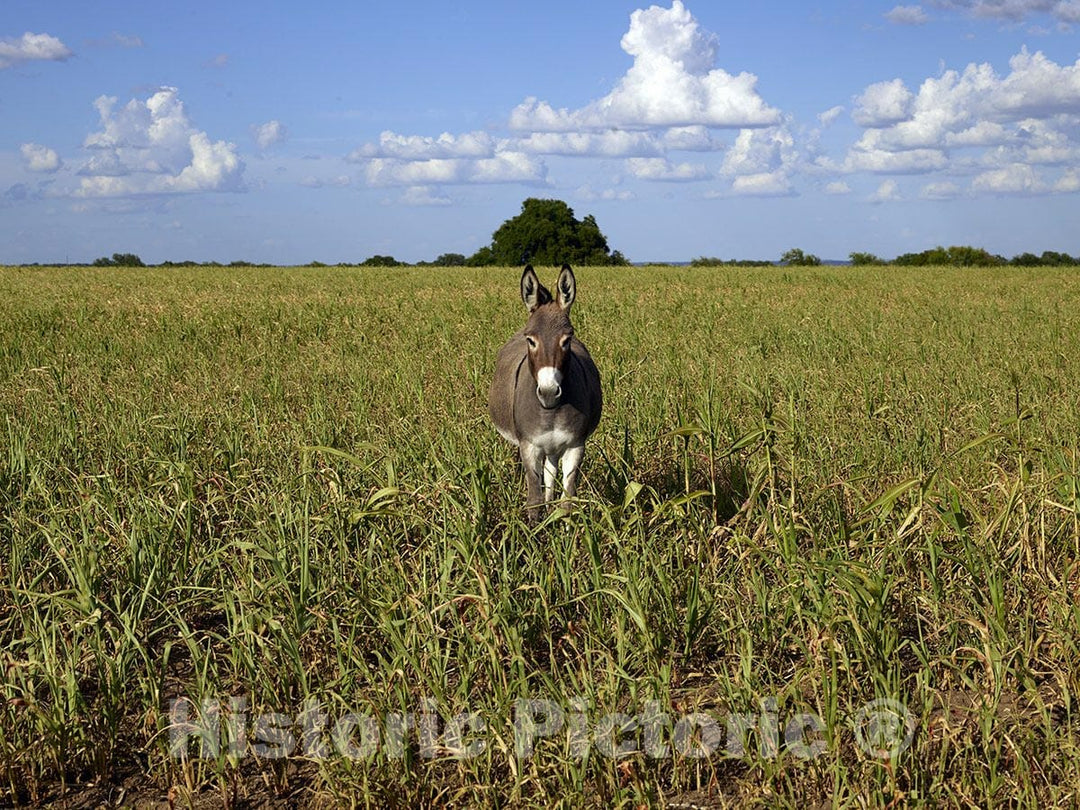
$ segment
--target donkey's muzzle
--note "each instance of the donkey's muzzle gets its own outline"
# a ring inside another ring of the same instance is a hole
[[[558,369],[551,367],[540,368],[537,374],[537,382],[536,395],[542,407],[549,409],[557,407],[560,403],[563,391],[561,386],[562,372]]]

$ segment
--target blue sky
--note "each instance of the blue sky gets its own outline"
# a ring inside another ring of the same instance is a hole
[[[86,261],[116,252],[136,252],[146,261],[357,262],[379,253],[410,262],[477,250],[527,197],[553,197],[595,217],[612,245],[633,261],[686,260],[698,256],[774,259],[791,246],[837,260],[857,249],[887,257],[940,245],[974,244],[1008,256],[1027,250],[1080,251],[1080,0],[928,0],[920,5],[870,2],[626,2],[616,1],[332,3],[3,1],[0,23],[0,263]]]

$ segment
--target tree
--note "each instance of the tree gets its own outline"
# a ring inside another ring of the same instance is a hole
[[[393,267],[402,266],[403,263],[395,259],[391,256],[381,255],[374,255],[364,260],[360,266],[389,267]]]
[[[103,257],[94,260],[93,266],[104,267],[112,266],[133,267],[145,267],[144,263],[138,255],[129,253],[114,253],[111,258]]]
[[[1029,252],[1025,252],[1013,257],[1010,263],[1016,266],[1031,267],[1035,267],[1041,264],[1039,257]]]
[[[917,266],[936,266],[945,265],[970,267],[975,266],[985,267],[1003,265],[1007,261],[1002,257],[991,254],[984,249],[970,246],[952,246],[948,248],[939,246],[919,253],[908,253],[897,257],[893,262],[898,265]]]
[[[545,265],[558,265],[565,263],[580,265],[612,265],[629,263],[619,251],[612,252],[594,217],[588,214],[580,221],[575,218],[573,210],[564,202],[559,200],[530,198],[524,201],[519,215],[504,222],[494,233],[491,246],[482,248],[467,261],[469,265],[488,264],[515,266],[527,263]]]
[[[863,252],[853,252],[849,254],[849,258],[852,264],[857,266],[874,265],[883,265],[885,262],[874,254]]]
[[[821,259],[815,255],[803,253],[805,252],[798,248],[794,248],[785,252],[780,259],[781,263],[790,266],[817,266],[821,265]]]
[[[436,266],[449,267],[455,267],[464,266],[466,262],[466,258],[463,254],[455,253],[444,253],[437,257],[432,264]]]
[[[495,258],[493,249],[489,246],[484,246],[466,260],[466,265],[472,267],[489,266],[499,264]]]
[[[1079,262],[1068,254],[1054,251],[1045,251],[1041,254],[1040,263],[1047,266],[1075,265]]]

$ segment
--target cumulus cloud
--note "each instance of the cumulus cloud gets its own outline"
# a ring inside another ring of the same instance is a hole
[[[48,34],[38,34],[26,32],[19,38],[6,38],[0,39],[0,69],[11,67],[28,61],[64,61],[72,55],[72,51],[57,38]]]
[[[850,194],[852,190],[846,182],[842,181],[834,181],[826,184],[824,188],[825,193],[831,195],[843,195]]]
[[[275,119],[260,125],[254,125],[251,127],[252,135],[259,149],[264,150],[284,140],[287,135],[287,129],[281,122]]]
[[[773,171],[742,175],[735,178],[732,184],[733,193],[746,196],[789,196],[794,193],[787,173],[782,171]]]
[[[737,128],[772,125],[779,121],[779,111],[767,105],[756,90],[757,76],[745,72],[734,75],[715,67],[718,45],[716,36],[703,30],[680,0],[674,0],[670,10],[657,6],[632,12],[629,29],[622,39],[620,47],[634,59],[633,65],[608,95],[576,110],[557,109],[547,102],[531,96],[511,112],[510,125],[514,130],[563,132],[613,128],[634,129],[699,125],[714,127]]]
[[[717,67],[718,39],[702,29],[680,0],[674,0],[670,9],[656,6],[634,12],[620,46],[633,58],[633,65],[606,96],[575,110],[559,109],[532,96],[509,113],[507,136],[480,131],[432,136],[387,132],[347,154],[346,161],[362,165],[362,178],[368,185],[428,188],[467,183],[507,183],[548,184],[546,158],[624,158],[628,177],[646,181],[690,182],[715,177],[715,167],[675,158],[678,152],[719,153],[729,148],[727,142],[716,137],[715,128],[768,128],[780,122],[780,113],[766,104],[756,92],[757,77],[747,73],[731,74]],[[768,174],[784,162],[771,159],[766,141],[753,144],[756,157],[730,175]],[[632,198],[628,190],[596,192],[586,185],[581,194],[611,200]]]
[[[1046,192],[1047,188],[1033,168],[1029,165],[1019,164],[1014,164],[1009,166],[984,172],[975,177],[972,181],[971,187],[974,192],[1005,195],[1021,195]]]
[[[176,88],[163,87],[144,101],[133,99],[119,109],[115,97],[102,96],[95,102],[101,121],[101,130],[87,135],[83,145],[92,155],[79,171],[81,178],[77,196],[119,196],[241,190],[244,166],[233,144],[222,141],[212,141],[206,133],[195,128],[188,118]]]
[[[1053,190],[1058,193],[1073,193],[1080,192],[1080,170],[1072,169],[1065,172],[1056,182]]]
[[[642,180],[684,182],[695,181],[707,179],[710,175],[708,168],[701,164],[681,163],[673,163],[666,158],[628,158],[627,167],[631,175]]]
[[[1080,59],[1072,65],[1059,66],[1041,52],[1029,53],[1025,48],[1009,60],[1010,72],[1002,78],[988,63],[970,64],[962,71],[946,70],[940,77],[925,79],[917,94],[912,94],[899,79],[870,86],[859,99],[859,106],[854,116],[857,123],[870,127],[891,127],[886,136],[898,147],[919,146],[941,141],[947,133],[957,133],[983,122],[1009,123],[1032,117],[1047,118],[1057,114],[1080,114]]]
[[[880,174],[915,174],[946,169],[950,163],[944,151],[936,149],[915,149],[900,151],[892,151],[880,149],[856,148],[850,150],[839,170],[846,172],[860,172]]]
[[[878,127],[902,121],[909,116],[913,95],[900,78],[870,85],[855,100],[855,107],[852,113],[853,120],[861,126]]]
[[[870,202],[879,204],[891,201],[896,201],[901,199],[897,182],[891,178],[882,182],[874,193],[870,195],[869,200]]]
[[[820,124],[824,127],[830,125],[837,120],[844,111],[844,107],[840,105],[837,105],[817,115]]]
[[[23,143],[20,148],[20,152],[26,164],[26,168],[30,171],[35,172],[53,173],[61,169],[62,163],[57,152],[50,148],[34,143]]]
[[[713,137],[705,126],[670,127],[657,132],[618,130],[574,132],[535,132],[502,142],[503,147],[510,144],[516,149],[534,154],[572,156],[615,157],[659,157],[673,151],[691,151],[702,152],[721,151],[725,146]]]
[[[736,175],[766,174],[791,168],[797,160],[794,138],[786,127],[772,127],[764,130],[743,129],[738,135],[734,143],[725,155],[721,171],[725,174]]]
[[[400,202],[406,205],[413,206],[447,206],[452,204],[450,197],[436,191],[432,187],[426,186],[414,186],[406,189],[401,195]]]
[[[920,194],[920,198],[928,200],[950,200],[956,198],[960,193],[959,187],[953,182],[946,181],[942,182],[929,183],[922,188]]]
[[[486,132],[476,131],[456,136],[446,132],[437,137],[398,134],[391,131],[383,131],[377,144],[369,143],[350,153],[346,159],[355,162],[370,158],[390,158],[402,160],[431,160],[461,158],[489,158],[495,156],[497,141]]]
[[[929,20],[928,16],[924,10],[920,5],[897,5],[883,16],[890,22],[899,25],[920,25],[924,24]]]
[[[515,146],[523,151],[535,154],[573,156],[629,157],[660,156],[664,150],[661,140],[651,133],[614,130],[606,132],[546,132],[532,133],[517,140]]]
[[[520,152],[499,152],[492,157],[474,160],[457,158],[453,159],[437,158],[422,160],[403,160],[391,158],[372,158],[366,161],[365,174],[366,181],[372,186],[391,186],[395,185],[416,186],[473,183],[501,183],[514,182],[534,184],[546,184],[547,171],[544,163],[533,156]]]
[[[1009,71],[1002,76],[988,63],[971,63],[962,70],[949,70],[923,81],[916,93],[908,89],[900,79],[870,85],[856,100],[853,119],[866,128],[841,162],[819,161],[817,165],[830,171],[892,174],[939,172],[960,173],[981,171],[970,188],[977,193],[1035,194],[1048,190],[1031,167],[1041,165],[1056,165],[1074,168],[1080,163],[1080,60],[1071,65],[1059,65],[1040,52],[1031,53],[1023,49],[1009,60]],[[930,187],[932,194],[939,194],[940,188]]]
[[[627,201],[635,199],[636,195],[631,191],[624,189],[611,188],[599,190],[595,190],[589,185],[581,186],[577,191],[577,196],[584,200],[589,202],[600,201]]]

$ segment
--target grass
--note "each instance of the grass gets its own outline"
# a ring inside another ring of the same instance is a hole
[[[524,484],[515,456],[486,420],[486,393],[496,349],[523,321],[515,270],[1,268],[0,273],[0,759],[0,804],[174,801],[177,805],[456,806],[1063,805],[1080,802],[1080,521],[1080,364],[1080,281],[1070,269],[581,268],[574,321],[604,377],[605,417],[587,449],[580,509],[532,530],[523,522]],[[871,700],[898,700],[913,721],[910,745],[891,756],[874,756],[854,733]],[[206,755],[173,756],[169,711],[178,697],[191,698],[189,718],[219,729]],[[303,739],[305,707],[328,728],[351,717],[351,758],[335,751],[329,731]],[[817,718],[810,737],[823,750],[806,759],[784,741],[784,728],[800,714]],[[560,710],[566,720],[557,733],[536,737],[532,756],[515,755],[524,730]],[[740,751],[709,736],[741,714],[756,724]],[[650,727],[648,707],[672,719]]]

